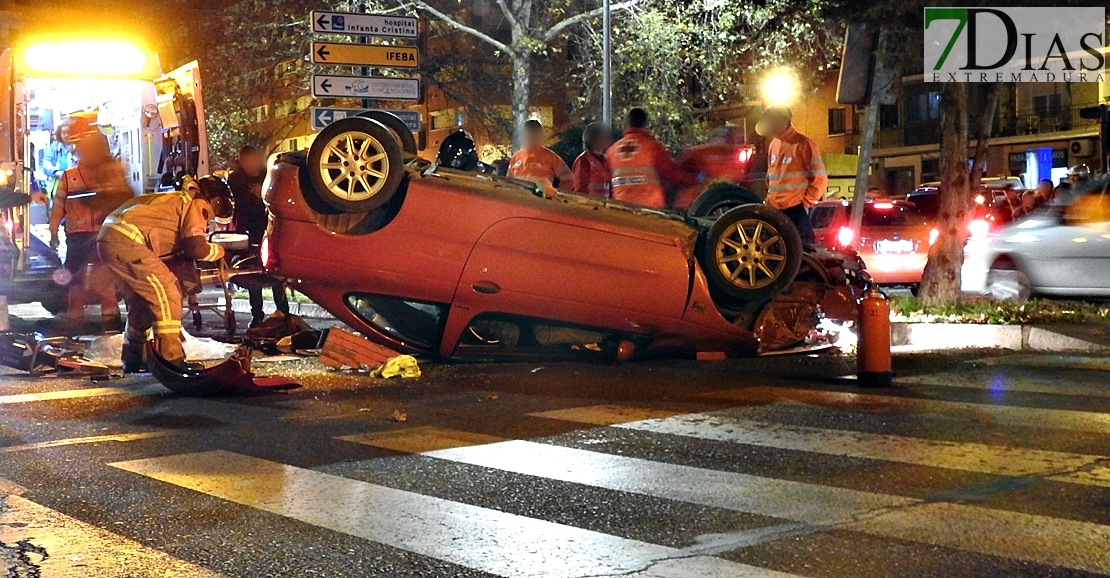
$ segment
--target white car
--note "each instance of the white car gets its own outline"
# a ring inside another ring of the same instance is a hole
[[[970,239],[965,248],[965,258],[962,273],[964,291],[981,293],[995,299],[1024,300],[1033,295],[1068,297],[1110,297],[1110,189],[1110,181],[1102,180],[1094,183],[1075,195],[1066,206],[1045,206],[1022,220],[1001,229],[996,234]]]

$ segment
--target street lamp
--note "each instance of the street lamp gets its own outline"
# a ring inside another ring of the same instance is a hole
[[[786,105],[793,101],[798,92],[798,85],[794,74],[790,71],[786,69],[777,69],[765,77],[761,85],[762,98],[766,106],[777,106]]]

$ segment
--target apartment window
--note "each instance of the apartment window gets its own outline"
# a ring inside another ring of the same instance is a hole
[[[1033,104],[1034,112],[1037,116],[1042,118],[1059,115],[1061,110],[1061,101],[1060,94],[1051,94],[1047,95],[1037,96],[1033,98]]]
[[[879,122],[880,129],[893,129],[899,127],[899,112],[897,104],[891,105],[881,105],[879,112]]]
[[[828,134],[831,135],[845,134],[846,130],[846,108],[835,108],[828,111]]]
[[[940,102],[941,96],[939,92],[935,91],[923,93],[909,96],[905,101],[906,113],[906,118],[907,122],[926,122],[938,120],[940,115]]]
[[[251,117],[254,123],[261,123],[267,121],[269,118],[269,109],[268,105],[262,105],[251,109]]]

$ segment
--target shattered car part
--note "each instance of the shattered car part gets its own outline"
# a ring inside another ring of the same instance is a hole
[[[166,388],[181,395],[196,397],[238,394],[248,394],[290,389],[300,386],[290,380],[256,377],[250,370],[250,361],[251,351],[245,347],[240,347],[225,361],[209,367],[182,367],[167,361],[156,352],[148,342],[147,351],[147,362],[152,375]]]

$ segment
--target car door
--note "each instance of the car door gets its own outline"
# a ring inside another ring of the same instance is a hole
[[[496,223],[483,233],[471,253],[458,284],[445,342],[461,332],[460,325],[483,313],[498,313],[593,327],[649,333],[653,319],[662,317],[680,318],[684,311],[690,284],[690,260],[676,245],[611,231],[533,218],[509,218]]]
[[[1044,228],[1030,229],[1026,234],[1019,223],[1013,230],[1027,248],[1020,252],[1025,259],[1027,272],[1038,288],[1045,291],[1089,295],[1110,294],[1110,195],[1086,195],[1075,200],[1065,209],[1058,223]],[[1025,222],[1036,222],[1037,215]]]

